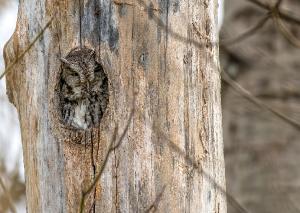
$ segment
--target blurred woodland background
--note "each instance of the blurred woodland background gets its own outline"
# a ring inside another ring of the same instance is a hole
[[[259,0],[225,0],[223,24],[220,33],[220,51],[221,69],[231,77],[234,81],[224,79],[222,88],[223,120],[226,172],[227,192],[244,207],[244,211],[234,207],[228,201],[228,212],[286,213],[300,212],[300,190],[300,170],[298,166],[300,147],[300,129],[297,123],[290,122],[289,118],[300,122],[300,59],[300,41],[296,38],[300,38],[300,16],[296,14],[300,9],[300,0],[275,1]],[[5,80],[1,79],[0,85],[0,212],[25,212],[25,192],[20,133],[16,110],[8,101],[5,92]],[[17,1],[7,0],[0,0],[0,66],[1,74],[4,69],[2,54],[4,43],[8,40],[14,29],[17,15]],[[294,17],[289,20],[285,19],[282,26],[275,15],[282,11]],[[236,83],[252,93],[247,97],[241,88],[232,89]]]
[[[18,119],[16,110],[12,104],[10,104],[6,95],[5,86],[5,80],[4,78],[0,80],[0,212],[26,212],[25,207],[25,195],[24,172],[22,156],[22,150],[20,132]],[[16,24],[18,1],[16,0],[0,0],[0,73],[4,72],[3,49],[5,42],[9,39],[13,32]]]
[[[261,213],[289,213],[300,212],[300,170],[298,164],[300,157],[300,138],[299,125],[292,125],[284,119],[278,117],[264,107],[259,107],[244,98],[223,81],[222,98],[226,172],[227,192],[230,194],[250,212]],[[299,21],[300,0],[271,1],[231,0],[226,0],[224,6],[225,14],[220,37],[220,52],[222,68],[243,87],[251,92],[253,98],[257,98],[271,109],[281,113],[290,119],[300,122],[300,51],[299,47],[300,29]],[[280,4],[278,10],[283,11],[296,19],[291,21],[280,20],[276,20],[269,10],[259,6],[260,2],[272,6]],[[228,213],[239,212],[228,204]],[[275,22],[282,21],[282,25]]]

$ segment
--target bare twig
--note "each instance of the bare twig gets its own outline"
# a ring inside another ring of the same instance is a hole
[[[16,57],[14,61],[10,64],[7,67],[4,71],[0,76],[0,81],[13,67],[13,66],[17,64],[25,55],[33,46],[38,40],[41,36],[42,37],[45,31],[51,24],[54,18],[53,16],[47,23],[43,29],[42,27],[42,29],[30,44],[26,48],[23,53]]]
[[[161,200],[166,187],[166,185],[164,185],[162,190],[158,195],[155,200],[145,212],[146,213],[150,213],[150,212],[153,208],[153,212],[155,212],[157,210],[159,203]]]
[[[278,0],[275,5],[274,8],[279,9],[280,5],[282,4],[283,0]]]
[[[269,19],[272,16],[268,13],[260,19],[257,23],[256,25],[249,29],[245,32],[240,35],[237,36],[237,37],[230,39],[221,41],[221,44],[219,45],[231,45],[239,42],[246,39],[247,38],[255,34],[258,30],[262,28]]]
[[[279,16],[283,19],[289,22],[290,22],[300,25],[300,18],[294,17],[287,11],[285,11],[281,9],[279,12]],[[263,9],[267,10],[271,12],[272,8],[273,7],[271,7],[265,3],[264,3],[259,0],[245,0],[252,3],[258,6]],[[281,3],[280,1],[279,3]]]
[[[14,205],[13,204],[12,199],[9,192],[7,190],[3,181],[1,177],[0,178],[0,182],[1,188],[2,188],[5,195],[6,195],[9,206],[10,210],[11,208],[12,213],[16,213],[16,210]]]
[[[255,97],[250,92],[245,89],[239,84],[230,77],[227,73],[223,71],[222,74],[222,79],[233,89],[245,98],[258,106],[267,110],[277,117],[289,124],[298,130],[300,130],[300,123],[288,117],[282,113],[278,111],[277,111],[268,105],[264,103]]]
[[[108,161],[110,154],[115,150],[120,147],[125,136],[127,132],[133,117],[134,111],[133,109],[130,114],[129,118],[125,127],[120,137],[116,143],[116,141],[118,129],[118,126],[115,128],[112,139],[110,143],[109,148],[104,160],[103,164],[101,165],[99,173],[96,176],[94,180],[88,188],[84,191],[82,191],[82,196],[80,204],[80,213],[82,213],[84,209],[84,203],[86,196],[90,194],[92,190],[94,190],[96,186],[102,175]]]
[[[266,4],[258,0],[247,0],[247,1],[252,3],[264,9],[269,10],[269,5]]]
[[[267,10],[268,10],[268,12],[263,18],[258,21],[256,25],[251,28],[244,33],[240,35],[239,35],[235,38],[227,40],[223,40],[220,45],[231,45],[239,42],[251,36],[265,25],[271,16],[277,28],[290,43],[295,46],[299,48],[300,48],[300,40],[297,39],[287,28],[284,24],[281,19],[284,19],[290,22],[298,22],[298,20],[300,25],[300,20],[293,18],[295,17],[286,18],[279,8],[283,1],[284,0],[278,0],[274,6],[272,7],[261,2],[256,0],[247,0],[249,1]]]
[[[273,18],[275,25],[277,28],[288,41],[293,45],[298,48],[300,48],[300,40],[295,37],[288,29],[281,19],[279,13],[280,12],[276,9],[274,9],[273,14]]]

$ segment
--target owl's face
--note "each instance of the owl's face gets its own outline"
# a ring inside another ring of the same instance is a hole
[[[97,67],[97,63],[95,59],[95,52],[91,50],[85,50],[81,52],[80,57],[74,53],[66,58],[61,58],[64,68],[62,75],[62,77],[66,83],[68,87],[63,92],[67,92],[69,97],[73,100],[83,98],[87,98],[92,91],[98,91],[100,87],[99,86],[99,77],[95,72]]]
[[[82,52],[79,58],[78,55],[71,55],[67,57],[69,58],[61,58],[61,60],[66,68],[69,70],[70,74],[74,74],[72,75],[74,76],[78,75],[79,77],[80,82],[83,83],[90,81],[90,82],[94,80],[94,72],[96,68],[95,53],[95,52],[91,50],[87,50],[83,52]]]

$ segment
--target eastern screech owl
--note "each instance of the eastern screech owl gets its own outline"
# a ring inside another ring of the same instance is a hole
[[[62,64],[62,71],[60,83],[60,87],[61,91],[60,96],[60,103],[62,116],[63,120],[66,124],[79,129],[86,129],[99,124],[107,106],[109,97],[108,90],[108,79],[101,65],[95,60],[95,53],[92,49],[85,48],[77,48],[72,50],[65,58],[61,58]]]

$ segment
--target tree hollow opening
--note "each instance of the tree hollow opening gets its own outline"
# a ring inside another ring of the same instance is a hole
[[[78,129],[86,129],[99,126],[101,120],[106,110],[109,101],[108,78],[101,64],[96,61],[96,55],[94,50],[85,47],[83,48],[76,48],[70,51],[66,57],[61,58],[61,73],[59,81],[60,111],[61,119],[65,125]]]

